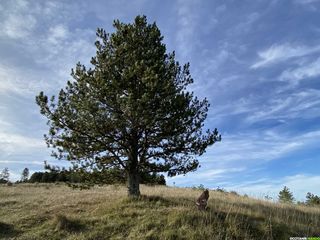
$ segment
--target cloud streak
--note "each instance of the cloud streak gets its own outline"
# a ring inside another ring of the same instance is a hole
[[[280,45],[276,44],[275,44],[268,48],[268,49],[261,51],[258,52],[259,60],[255,63],[251,65],[251,68],[254,69],[265,67],[294,58],[299,57],[301,57],[315,53],[320,51],[320,46],[313,46],[313,47],[301,45],[295,45],[288,43]]]
[[[288,154],[291,154],[304,146],[317,141],[316,138],[320,136],[320,131],[313,131],[303,134],[292,135],[286,134],[280,134],[275,131],[268,130],[263,132],[249,133],[240,133],[233,135],[223,134],[223,144],[217,144],[210,148],[204,158],[205,163],[215,162],[213,163],[232,164],[241,162],[246,168],[246,164],[252,165],[252,164],[261,164],[273,160],[279,159]]]
[[[265,105],[260,106],[256,106],[251,113],[247,116],[246,121],[249,123],[253,123],[272,119],[275,120],[284,120],[298,118],[305,118],[303,119],[313,118],[319,116],[320,114],[317,110],[320,105],[320,90],[310,89],[303,91],[295,92],[289,95],[280,96],[274,99],[270,99]]]
[[[39,91],[46,89],[51,89],[55,85],[54,82],[50,82],[47,80],[51,78],[45,78],[37,73],[37,74],[31,70],[26,69],[22,68],[18,68],[8,65],[2,64],[0,61],[0,94],[10,94],[14,93],[24,97],[28,96],[32,96],[32,99]]]
[[[26,16],[20,15],[10,14],[4,23],[1,31],[1,35],[4,35],[14,39],[21,39],[26,37],[30,35],[34,29],[36,25],[37,22],[35,18],[31,15],[24,15]]]
[[[34,150],[35,149],[45,149],[46,147],[44,141],[37,138],[33,138],[24,136],[17,134],[1,132],[0,135],[0,146],[1,152],[5,152],[7,154],[16,154],[20,152],[29,152]]]
[[[176,35],[176,39],[177,45],[179,49],[179,55],[180,53],[183,58],[185,58],[189,59],[190,57],[191,52],[193,48],[195,38],[194,37],[194,31],[196,30],[197,22],[197,18],[198,18],[196,14],[194,14],[195,9],[197,6],[197,2],[192,0],[190,1],[177,1],[179,2],[177,10],[178,22],[178,30]]]
[[[216,169],[203,170],[199,170],[195,173],[189,173],[187,176],[179,175],[175,177],[167,178],[166,181],[171,185],[175,183],[180,184],[178,185],[192,186],[196,186],[202,184],[206,184],[207,187],[211,186],[213,185],[209,182],[215,182],[220,179],[226,177],[224,176],[229,175],[235,173],[243,172],[246,168],[214,168]]]
[[[312,62],[299,67],[298,68],[285,70],[280,76],[279,79],[282,81],[286,81],[290,82],[290,84],[295,86],[296,85],[301,81],[307,79],[316,77],[320,75],[320,58],[318,58],[318,59]]]

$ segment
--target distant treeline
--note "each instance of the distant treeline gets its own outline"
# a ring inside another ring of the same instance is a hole
[[[67,170],[56,171],[36,172],[33,173],[30,178],[27,182],[34,183],[50,183],[59,182],[80,183],[85,183],[89,178],[91,182],[95,178],[97,184],[122,184],[126,183],[126,175],[123,170],[117,169],[109,169],[102,172],[83,173],[79,172],[75,172]],[[150,174],[144,172],[140,177],[140,183],[145,184],[166,185],[165,176],[154,173]]]
[[[69,169],[61,168],[54,166],[50,166],[45,161],[44,167],[45,171],[41,171],[35,172],[29,177],[29,168],[24,168],[21,174],[21,179],[15,182],[18,183],[52,183],[59,182],[74,183],[97,184],[125,184],[127,179],[126,173],[123,169],[115,168],[108,169],[101,171],[94,171],[88,172],[80,171],[80,172]],[[166,185],[165,176],[154,173],[140,173],[140,183],[144,184],[159,185]],[[4,168],[0,173],[0,184],[6,184],[10,183],[12,184],[9,180],[10,173],[8,168]]]

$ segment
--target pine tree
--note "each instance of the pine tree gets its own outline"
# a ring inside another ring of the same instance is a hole
[[[289,188],[285,186],[284,186],[283,190],[280,191],[278,196],[279,202],[284,203],[293,203],[294,199],[292,192],[290,192]]]
[[[21,177],[21,181],[24,182],[28,181],[29,175],[29,169],[28,168],[24,168],[24,170],[22,172]]]
[[[308,192],[306,196],[306,204],[309,205],[320,205],[320,197],[309,192]]]
[[[189,63],[182,67],[175,59],[175,52],[166,54],[166,46],[162,43],[163,37],[155,23],[149,25],[145,16],[137,16],[133,24],[124,24],[118,20],[114,21],[115,32],[110,35],[102,29],[97,29],[96,56],[91,59],[92,68],[88,69],[79,63],[72,72],[73,80],[67,82],[65,89],[61,89],[57,101],[53,95],[50,99],[42,92],[36,97],[36,102],[40,107],[41,113],[48,119],[49,133],[45,138],[48,146],[54,148],[53,155],[59,159],[66,159],[72,162],[75,170],[81,172],[93,172],[115,167],[123,169],[127,173],[128,183],[128,193],[131,197],[140,195],[139,184],[141,173],[167,172],[169,177],[196,170],[199,165],[197,157],[203,154],[207,147],[222,139],[217,130],[202,132],[209,105],[207,99],[200,100],[191,92],[187,91],[187,86],[193,82],[189,69]]]
[[[0,183],[5,183],[9,182],[9,177],[10,175],[9,170],[8,168],[4,168],[1,173],[0,176]]]

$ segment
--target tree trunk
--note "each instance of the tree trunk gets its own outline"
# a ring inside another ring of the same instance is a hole
[[[138,167],[138,140],[137,133],[135,129],[133,129],[132,132],[131,148],[130,151],[128,165],[129,166],[128,170],[128,193],[129,197],[136,197],[140,196],[140,191],[139,187],[140,179]]]
[[[137,171],[133,171],[128,174],[128,196],[131,197],[136,197],[140,196],[140,190],[139,186],[140,182],[140,177]]]

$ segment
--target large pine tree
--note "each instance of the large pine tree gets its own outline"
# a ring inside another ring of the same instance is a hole
[[[186,173],[197,169],[199,164],[197,157],[203,154],[208,146],[222,139],[216,129],[203,133],[202,129],[206,118],[209,105],[207,99],[200,100],[185,88],[194,81],[189,73],[189,63],[182,66],[176,61],[174,52],[166,54],[166,47],[162,42],[163,38],[156,24],[148,24],[145,16],[137,16],[133,24],[124,24],[117,20],[113,23],[116,30],[113,34],[108,34],[102,29],[97,29],[96,54],[91,61],[93,68],[87,69],[80,62],[72,72],[73,81],[68,81],[65,89],[61,89],[57,101],[53,95],[50,99],[42,92],[35,98],[42,114],[48,118],[49,134],[44,136],[48,145],[54,148],[53,155],[60,159],[66,159],[72,162],[75,168],[84,171],[101,171],[108,168],[120,168],[127,173],[128,181],[128,192],[130,196],[136,196],[140,194],[139,185],[139,174],[150,172],[167,172],[169,177]]]

